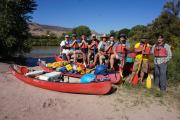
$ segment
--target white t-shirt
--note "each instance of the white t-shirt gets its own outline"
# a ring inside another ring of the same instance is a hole
[[[66,40],[63,40],[60,44],[61,47],[66,45]],[[69,52],[69,49],[62,49],[62,53],[66,54],[67,53]]]

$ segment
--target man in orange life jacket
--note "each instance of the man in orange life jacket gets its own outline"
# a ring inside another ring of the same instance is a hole
[[[121,64],[120,68],[121,67],[123,67],[124,66],[125,58],[126,55],[128,50],[130,50],[130,44],[127,40],[127,38],[125,34],[119,34],[121,35],[117,38],[119,38],[119,42],[114,45],[113,50],[113,54],[111,56],[110,61],[110,65],[111,69],[114,69],[114,63],[115,59],[116,59],[120,60]]]
[[[149,56],[151,52],[151,47],[149,43],[148,42],[148,37],[146,36],[144,36],[142,37],[140,42],[135,44],[134,49],[134,50],[136,53],[136,55],[133,67],[132,73],[130,78],[130,82],[132,82],[134,77],[135,77],[135,75],[139,68],[140,72],[140,80],[141,84],[143,82],[144,74],[148,72],[148,68]]]
[[[72,40],[70,46],[70,54],[69,55],[72,55],[73,53],[74,57],[74,62],[76,62],[77,58],[77,54],[81,53],[81,51],[79,47],[80,40],[78,39],[77,38],[76,34],[72,34]],[[69,56],[69,57],[70,57],[71,56]]]
[[[92,38],[90,42],[89,41],[88,49],[89,47],[88,52],[88,59],[87,57],[88,61],[88,64],[90,64],[90,59],[93,54],[94,56],[95,58],[95,56],[98,51],[97,46],[98,48],[99,41],[96,37],[96,35],[94,34],[92,34]]]
[[[159,35],[158,37],[158,41],[157,42],[152,48],[152,52],[154,56],[154,68],[155,78],[154,76],[155,80],[155,85],[159,87],[162,92],[166,91],[167,85],[167,76],[166,78],[167,70],[167,63],[172,57],[171,47],[168,44],[164,43],[164,39],[163,35]]]
[[[81,51],[81,52],[83,56],[83,63],[86,64],[87,64],[87,59],[88,49],[88,45],[86,35],[83,34],[81,37],[81,43],[79,44]]]

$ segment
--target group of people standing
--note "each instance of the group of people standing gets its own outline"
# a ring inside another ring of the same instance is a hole
[[[124,33],[119,35],[117,41],[113,35],[108,36],[104,33],[101,37],[101,40],[98,40],[95,34],[92,35],[90,40],[87,40],[87,39],[86,35],[81,35],[81,39],[77,39],[77,38],[76,34],[72,34],[72,39],[70,39],[69,35],[65,35],[65,40],[63,40],[60,44],[61,53],[60,54],[64,56],[70,63],[71,56],[74,56],[74,62],[76,62],[79,54],[82,56],[83,62],[86,66],[90,67],[95,66],[98,64],[104,64],[108,65],[111,70],[115,70],[115,67],[118,65],[120,69],[120,73],[122,74],[121,72],[126,62],[126,60],[131,53],[134,53],[134,62],[129,82],[133,82],[132,81],[137,71],[140,71],[140,77],[139,81],[142,83],[143,82],[144,74],[148,72],[149,65],[150,59],[150,55],[154,55],[154,73],[155,85],[160,87],[160,90],[165,91],[166,91],[167,83],[167,79],[166,75],[167,69],[167,63],[172,57],[171,49],[169,45],[164,41],[164,37],[163,35],[159,35],[157,39],[157,42],[152,47],[149,43],[149,39],[147,36],[143,36],[138,43],[136,43],[133,50],[131,50],[131,46],[127,37]]]

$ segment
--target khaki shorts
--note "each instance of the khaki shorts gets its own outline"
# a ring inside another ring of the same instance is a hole
[[[147,73],[148,71],[148,60],[143,60],[142,63],[142,65],[140,69],[142,72]],[[135,59],[133,67],[133,70],[131,71],[136,72],[138,70],[141,60],[139,60]]]

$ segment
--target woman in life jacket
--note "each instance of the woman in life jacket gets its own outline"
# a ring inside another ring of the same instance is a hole
[[[69,55],[70,49],[69,51],[70,47],[70,42],[69,35],[65,35],[65,40],[63,40],[60,44],[60,55],[62,55],[63,59],[68,59],[66,60],[70,61]]]
[[[81,51],[81,52],[83,56],[83,63],[86,64],[87,64],[87,60],[88,48],[87,38],[86,35],[83,34],[81,37],[81,43],[79,44]]]
[[[88,61],[88,66],[90,64],[91,58],[92,56],[96,57],[95,56],[98,51],[98,48],[99,40],[97,39],[95,34],[92,34],[92,38],[90,42],[89,41],[88,50],[88,59],[87,57]]]
[[[95,56],[94,60],[93,65],[96,65],[99,60],[100,65],[101,64],[103,64],[103,60],[105,56],[104,55],[106,54],[107,42],[108,36],[105,34],[103,34],[101,38],[102,40],[98,45],[98,52]]]
[[[141,36],[141,40],[140,42],[135,44],[134,49],[134,53],[135,51],[136,55],[133,67],[132,73],[130,78],[130,82],[132,82],[137,71],[138,73],[140,70],[140,83],[142,83],[143,82],[144,74],[148,72],[149,57],[151,52],[151,46],[148,42],[148,40],[149,40],[147,36],[143,36],[142,38]]]
[[[167,86],[167,63],[172,57],[171,46],[170,46],[166,43],[164,41],[164,37],[163,35],[159,35],[158,38],[157,42],[152,48],[152,52],[154,56],[154,71],[155,85],[160,88],[161,92],[166,92]]]
[[[118,37],[119,41],[114,47],[113,50],[113,54],[111,56],[110,61],[110,65],[111,69],[114,69],[114,64],[115,60],[120,60],[120,67],[121,67],[123,68],[125,60],[126,54],[127,56],[127,51],[130,50],[130,44],[127,40],[127,38],[125,34],[122,34]]]
[[[80,41],[79,38],[78,40],[76,34],[72,34],[72,43],[70,45],[70,52],[69,56],[72,55],[74,56],[74,62],[76,62],[77,58],[77,54],[80,54],[81,52],[79,45]]]

